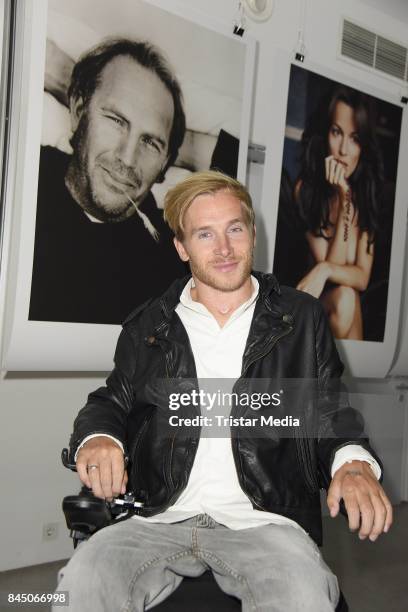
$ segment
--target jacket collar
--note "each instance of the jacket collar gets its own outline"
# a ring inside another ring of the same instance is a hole
[[[191,277],[191,274],[190,274],[181,279],[177,279],[162,296],[160,300],[161,311],[166,319],[170,320],[173,314],[175,309],[179,303],[181,294],[185,286]],[[270,297],[275,291],[279,296],[281,293],[279,284],[276,278],[273,274],[268,274],[256,271],[251,272],[255,276],[259,283],[259,295],[258,300],[261,300],[270,310]]]
[[[278,282],[273,275],[259,272],[252,272],[259,282],[259,293],[252,321],[243,356],[242,374],[245,375],[250,365],[270,350],[279,338],[289,333],[293,328],[294,320],[292,315],[284,312],[282,308],[281,300],[273,297],[279,297],[281,293]],[[162,341],[169,341],[174,352],[177,345],[190,346],[186,331],[178,317],[173,318],[174,311],[178,304],[182,291],[192,275],[188,275],[182,279],[176,280],[159,300],[161,312],[161,322],[153,331],[160,336]],[[176,360],[173,354],[172,360],[173,364]],[[189,376],[196,376],[190,372]]]

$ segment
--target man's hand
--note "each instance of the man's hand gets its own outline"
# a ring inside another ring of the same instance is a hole
[[[120,447],[111,439],[105,436],[99,436],[88,440],[78,453],[76,464],[78,475],[83,484],[92,490],[95,496],[110,501],[115,497],[126,492],[126,488],[128,477],[125,470],[123,453]]]
[[[359,531],[359,538],[364,539],[368,537],[371,541],[375,541],[380,534],[388,531],[392,523],[392,506],[382,487],[376,478],[369,464],[364,461],[355,461],[345,464],[335,472],[328,491],[327,502],[331,517],[335,517],[339,513],[339,501],[343,498],[348,517],[350,531]]]

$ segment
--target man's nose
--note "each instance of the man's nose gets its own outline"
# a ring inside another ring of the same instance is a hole
[[[121,161],[128,167],[133,168],[136,166],[139,154],[139,140],[138,136],[127,133],[122,135],[117,147],[117,154]]]
[[[221,234],[217,236],[216,240],[215,249],[215,253],[220,255],[224,257],[226,257],[231,254],[232,249],[228,235],[224,234]]]

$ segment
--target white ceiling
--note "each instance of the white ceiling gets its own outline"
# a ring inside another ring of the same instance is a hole
[[[408,24],[408,0],[360,0],[361,2],[374,8],[384,13]]]

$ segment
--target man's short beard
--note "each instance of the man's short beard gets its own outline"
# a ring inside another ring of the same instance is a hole
[[[253,256],[254,251],[253,247],[241,260],[245,263],[239,278],[235,280],[233,279],[228,279],[227,274],[222,282],[205,267],[203,267],[190,258],[189,262],[190,268],[193,275],[195,277],[204,284],[216,290],[226,292],[232,292],[241,288],[250,276],[253,266]]]
[[[116,209],[106,209],[103,203],[99,199],[92,187],[88,169],[87,135],[89,122],[88,118],[88,114],[85,109],[78,123],[77,128],[70,141],[73,151],[71,169],[74,179],[71,183],[70,188],[71,193],[85,211],[101,221],[114,223],[122,221],[130,216],[128,210],[134,206],[125,193],[123,203],[119,204]]]

